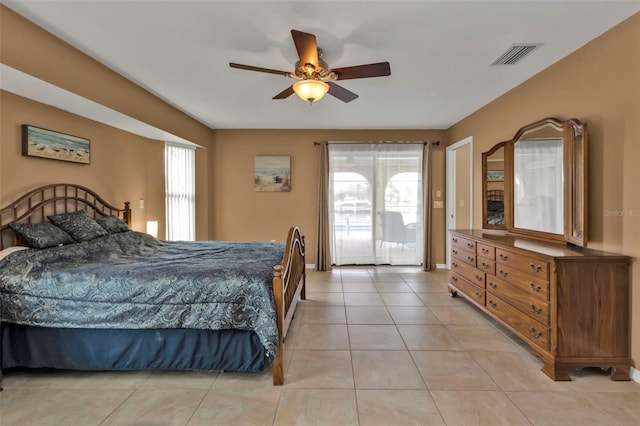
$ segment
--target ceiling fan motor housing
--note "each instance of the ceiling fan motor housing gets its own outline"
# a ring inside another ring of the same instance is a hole
[[[309,63],[304,64],[299,61],[296,62],[295,66],[295,70],[294,74],[299,78],[304,79],[316,79],[325,81],[326,80],[334,80],[338,77],[335,73],[331,72],[329,67],[327,63],[320,58],[321,50],[322,49],[318,49],[319,53],[318,62],[317,66],[313,64]]]

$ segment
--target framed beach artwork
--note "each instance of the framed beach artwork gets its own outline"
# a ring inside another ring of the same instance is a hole
[[[489,182],[495,182],[504,181],[504,170],[488,170],[487,173],[486,180]]]
[[[90,164],[90,140],[88,139],[70,135],[25,124],[22,127],[22,155],[66,161],[84,164]]]
[[[290,156],[256,156],[254,164],[254,191],[279,192],[286,192],[290,191],[291,187],[290,160]]]

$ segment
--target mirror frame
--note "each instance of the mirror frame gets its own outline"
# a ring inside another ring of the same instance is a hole
[[[507,218],[509,217],[509,213],[507,213],[507,207],[512,205],[508,199],[511,195],[508,190],[509,170],[511,170],[510,165],[510,159],[512,156],[509,152],[511,146],[508,141],[503,141],[493,146],[489,151],[482,153],[482,183],[483,205],[483,210],[482,221],[484,229],[507,229]],[[504,149],[503,157],[503,161],[504,175],[505,173],[503,188],[504,192],[503,199],[503,217],[504,215],[503,225],[494,225],[488,224],[488,210],[487,195],[488,183],[487,179],[488,163],[489,157],[502,148]]]
[[[588,240],[588,150],[587,125],[574,118],[564,121],[553,118],[546,118],[520,128],[511,140],[501,142],[495,145],[488,151],[482,154],[483,229],[503,229],[510,233],[517,234],[550,241],[565,242],[585,247]],[[513,201],[514,191],[514,144],[527,133],[546,126],[550,126],[562,133],[563,143],[563,177],[564,215],[563,234],[558,234],[522,228],[515,228],[514,223],[514,205]],[[505,226],[487,225],[487,185],[486,174],[488,157],[502,147],[505,147],[505,191],[504,204]]]

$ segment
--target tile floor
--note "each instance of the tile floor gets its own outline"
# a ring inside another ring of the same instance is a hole
[[[610,381],[604,372],[594,369],[572,373],[573,382],[553,382],[540,372],[541,364],[530,351],[462,298],[450,298],[446,290],[448,271],[423,272],[416,268],[374,267],[366,268],[342,268],[326,273],[308,271],[307,300],[300,304],[286,344],[285,387],[272,387],[271,368],[257,374],[194,372],[85,373],[8,371],[4,381],[5,390],[0,393],[0,426],[19,425],[401,425],[640,425],[640,383]]]

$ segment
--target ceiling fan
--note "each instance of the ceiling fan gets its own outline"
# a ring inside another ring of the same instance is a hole
[[[295,72],[290,72],[277,70],[234,63],[229,63],[230,67],[247,70],[282,75],[299,81],[273,97],[273,99],[284,99],[295,93],[302,99],[311,103],[320,99],[327,93],[345,102],[350,102],[359,96],[339,85],[333,81],[352,79],[386,76],[391,75],[389,62],[384,62],[355,66],[331,69],[322,59],[322,50],[318,48],[315,35],[291,29],[293,39],[299,58],[295,65]]]

